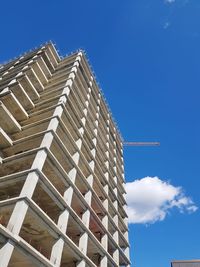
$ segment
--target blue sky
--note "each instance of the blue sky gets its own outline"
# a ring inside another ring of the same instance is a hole
[[[200,104],[200,4],[199,0],[128,0],[124,1],[114,0],[84,0],[70,1],[62,0],[56,1],[50,0],[8,1],[1,2],[1,27],[0,62],[3,62],[46,41],[51,40],[55,41],[61,54],[64,55],[79,48],[85,49],[96,73],[99,81],[125,140],[130,141],[161,141],[161,147],[142,147],[138,148],[130,147],[124,149],[126,178],[133,192],[141,191],[142,198],[129,199],[133,214],[132,221],[137,223],[130,224],[131,261],[133,267],[168,267],[172,259],[190,259],[199,257],[199,247],[200,233],[199,229],[200,213],[196,208],[200,206],[199,183],[200,170],[199,159],[200,144],[199,140],[200,132],[199,120]],[[146,204],[145,200],[150,201],[151,206]],[[143,214],[144,209],[148,214]]]

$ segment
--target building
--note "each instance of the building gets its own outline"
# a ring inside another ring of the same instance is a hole
[[[174,261],[171,263],[171,267],[200,267],[200,260],[187,260],[189,261],[183,260],[185,261]]]
[[[0,267],[30,267],[34,266],[93,267],[97,266],[104,267],[130,266],[127,220],[125,209],[125,200],[123,156],[123,147],[122,140],[103,96],[96,82],[88,63],[84,52],[80,51],[64,58],[59,56],[53,44],[51,42],[10,62],[1,66],[0,71]]]

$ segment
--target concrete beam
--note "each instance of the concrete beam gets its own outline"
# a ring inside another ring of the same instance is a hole
[[[4,130],[0,127],[0,148],[2,149],[13,145],[13,143],[10,137],[6,134]]]
[[[33,102],[25,90],[19,82],[17,82],[15,83],[10,85],[9,88],[13,93],[19,101],[23,107],[27,110],[27,109],[31,109],[34,108],[34,104]]]
[[[2,102],[15,118],[19,121],[24,120],[28,118],[28,114],[27,113],[23,107],[13,93],[7,88],[0,93],[0,98]]]
[[[35,87],[29,78],[26,74],[22,74],[20,77],[16,78],[22,86],[33,102],[36,100],[37,100],[41,97],[40,96]]]
[[[5,106],[2,102],[1,100],[0,102],[0,119],[1,117],[0,123],[0,127],[1,127],[8,133],[13,133],[17,132],[21,130],[21,126],[19,124],[10,112]]]

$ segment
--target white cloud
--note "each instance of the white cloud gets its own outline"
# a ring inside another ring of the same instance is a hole
[[[175,207],[181,212],[193,213],[198,209],[193,202],[190,197],[185,196],[182,188],[173,186],[169,182],[163,181],[157,177],[146,177],[139,180],[134,181],[126,184],[127,198],[127,211],[129,218],[129,223],[140,223],[144,224],[153,223],[164,220],[167,214],[171,209]]]
[[[190,1],[188,0],[165,0],[163,1],[167,4],[172,4],[176,2],[184,6]]]
[[[165,2],[170,4],[175,2],[175,0],[165,0]]]
[[[163,27],[164,29],[168,29],[169,28],[171,24],[169,22],[165,22],[164,26]]]

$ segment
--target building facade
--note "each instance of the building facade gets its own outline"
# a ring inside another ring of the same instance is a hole
[[[190,260],[186,261],[187,260],[183,261],[174,261],[171,263],[171,267],[200,267],[200,260]]]
[[[64,58],[59,56],[54,46],[51,42],[0,67],[0,267],[51,266],[76,267],[119,267],[130,266],[127,218],[125,210],[125,200],[123,154],[123,143],[104,98],[95,80],[84,53],[80,51]]]

